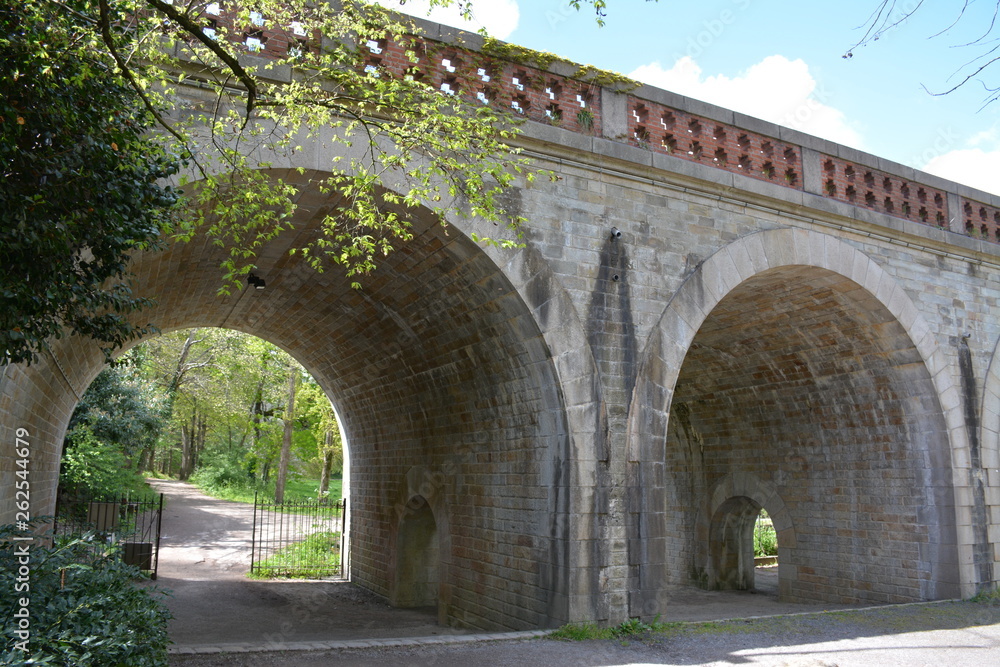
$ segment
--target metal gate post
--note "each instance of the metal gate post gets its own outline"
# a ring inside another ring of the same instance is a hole
[[[342,506],[341,523],[341,534],[340,557],[340,562],[341,578],[345,578],[346,569],[345,564],[347,556],[345,549],[346,545],[346,527],[347,499],[343,497],[341,501]]]
[[[251,543],[251,557],[250,572],[254,573],[255,553],[255,543],[257,519],[257,491],[255,491],[254,500],[254,506],[253,519]]]
[[[160,547],[160,542],[162,523],[163,502],[164,494],[160,492],[159,497],[159,507],[157,516],[156,535],[156,546],[154,554],[153,570],[151,577],[152,581],[157,579],[158,565],[158,559]]]

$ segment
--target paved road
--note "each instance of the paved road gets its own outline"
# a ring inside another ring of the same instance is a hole
[[[210,499],[183,482],[155,481],[154,485],[166,494],[158,587],[174,591],[167,603],[175,617],[169,628],[175,647],[170,664],[193,667],[225,666],[276,667],[427,665],[450,667],[485,664],[494,667],[530,665],[755,665],[824,666],[871,665],[1000,666],[1000,604],[941,603],[705,624],[679,624],[663,634],[623,641],[566,642],[549,639],[493,641],[436,625],[433,610],[394,610],[381,599],[346,582],[249,581],[244,577],[249,565],[250,505]],[[738,595],[693,591],[678,593],[668,610],[667,621],[793,613],[821,609],[825,606],[784,605],[770,595]],[[197,650],[229,644],[229,652],[187,656],[176,651]],[[307,647],[310,641],[329,650],[260,651],[278,646]],[[358,640],[367,640],[367,648],[356,648]]]
[[[165,494],[158,579],[150,584],[172,593],[164,600],[174,617],[169,626],[170,637],[177,647],[240,643],[260,646],[277,643],[376,637],[403,637],[463,634],[456,630],[438,627],[434,610],[394,610],[380,598],[346,582],[327,581],[247,580],[252,519],[252,505],[215,499],[202,494],[192,485],[176,481],[150,480],[152,486]]]
[[[426,644],[326,650],[220,654],[197,656],[172,655],[170,664],[181,667],[340,667],[384,667],[393,665],[448,667],[483,665],[494,667],[546,666],[551,667],[577,667],[661,665],[758,665],[796,667],[878,667],[882,666],[989,667],[1000,665],[1000,607],[962,602],[906,606],[847,612],[833,612],[729,622],[684,624],[661,634],[624,640],[570,642],[547,639],[511,641],[480,641],[454,645]]]

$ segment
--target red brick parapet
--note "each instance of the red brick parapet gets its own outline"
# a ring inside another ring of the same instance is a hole
[[[993,204],[949,194],[952,188],[934,187],[918,179],[947,183],[919,172],[912,172],[916,179],[900,176],[911,169],[883,170],[819,150],[818,164],[805,165],[803,160],[816,159],[797,143],[779,139],[776,125],[774,136],[724,122],[676,106],[653,101],[635,93],[636,83],[622,77],[574,65],[542,54],[533,60],[530,51],[516,48],[485,48],[483,38],[418,20],[421,25],[440,28],[443,38],[408,37],[401,41],[384,39],[363,44],[360,66],[373,76],[413,77],[446,94],[462,96],[475,102],[506,108],[528,120],[553,125],[572,132],[608,139],[837,201],[893,217],[1000,243],[1000,197]],[[226,29],[250,56],[278,59],[320,47],[320,39],[300,26],[272,26],[268,22],[239,31],[224,10],[217,15],[204,14],[203,19]],[[613,110],[604,110],[604,93],[609,90],[625,96],[626,103]],[[811,180],[804,177],[809,168],[816,172]],[[516,61],[504,56],[508,53],[518,56]],[[983,199],[994,199],[983,192]]]

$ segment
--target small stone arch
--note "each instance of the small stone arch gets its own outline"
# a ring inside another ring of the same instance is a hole
[[[702,542],[705,547],[704,559],[705,567],[701,577],[707,588],[715,590],[753,590],[755,566],[753,543],[754,524],[761,509],[767,510],[778,536],[779,552],[796,542],[791,518],[775,487],[751,473],[729,474],[716,484],[706,503],[706,510],[702,516],[702,531],[706,537]]]
[[[399,484],[393,509],[396,518],[390,537],[389,559],[386,565],[390,572],[388,596],[391,605],[405,608],[437,606],[438,620],[443,625],[448,622],[448,607],[451,594],[449,571],[451,560],[451,544],[447,505],[445,498],[449,484],[447,476],[426,466],[419,465],[408,468]]]
[[[440,598],[441,568],[441,553],[437,522],[429,503],[422,496],[416,495],[407,501],[396,530],[396,562],[391,602],[394,606],[407,608],[416,607],[437,606]]]

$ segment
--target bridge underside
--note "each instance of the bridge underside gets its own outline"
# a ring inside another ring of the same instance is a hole
[[[915,346],[895,318],[863,288],[841,276],[815,267],[788,267],[763,272],[731,291],[712,311],[694,338],[679,374],[672,402],[666,447],[667,499],[664,514],[665,533],[673,539],[667,568],[674,583],[694,581],[711,588],[753,588],[752,526],[760,507],[768,511],[778,532],[780,596],[788,601],[891,602],[959,596],[953,492],[945,474],[949,469],[949,440],[933,383]]]
[[[267,245],[256,263],[267,288],[220,296],[219,250],[206,240],[197,240],[138,258],[134,266],[139,293],[157,295],[157,306],[141,314],[164,331],[194,327],[225,327],[253,334],[286,349],[310,371],[334,402],[350,445],[352,512],[351,575],[354,581],[402,605],[438,604],[442,621],[472,626],[525,628],[549,625],[565,618],[565,569],[552,553],[555,506],[564,483],[559,481],[568,441],[560,394],[548,350],[530,314],[499,268],[463,234],[435,223],[429,215],[414,228],[415,238],[390,257],[356,291],[338,269],[317,273],[285,250],[311,236],[322,213],[335,203],[310,186],[308,174],[301,177],[300,207],[291,233]],[[79,396],[102,366],[96,347],[75,337],[58,341],[37,367],[11,369],[3,378],[5,425],[21,426],[32,433],[35,498],[50,509],[65,426]]]

